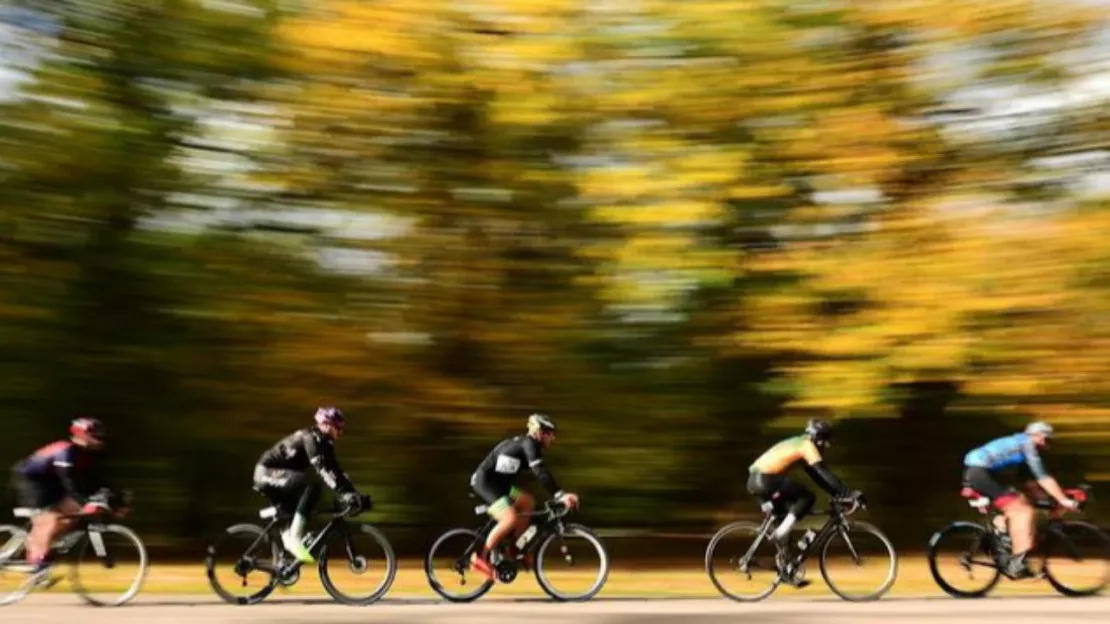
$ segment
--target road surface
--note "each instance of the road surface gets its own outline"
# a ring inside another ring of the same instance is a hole
[[[1032,598],[992,598],[970,601],[945,598],[889,598],[873,603],[853,604],[834,599],[771,598],[758,604],[738,604],[722,599],[602,599],[580,604],[557,604],[542,600],[484,600],[471,604],[457,605],[429,599],[387,599],[368,607],[342,607],[323,599],[277,599],[260,605],[245,607],[227,606],[208,596],[140,596],[133,604],[113,610],[84,607],[74,595],[33,595],[22,603],[0,609],[0,617],[5,624],[72,622],[82,624],[182,624],[263,622],[270,624],[388,623],[393,624],[487,624],[505,622],[596,624],[706,624],[748,622],[775,624],[856,624],[875,623],[952,624],[963,622],[1020,624],[1049,622],[1057,624],[1107,622],[1110,617],[1110,598],[1071,599],[1054,597]]]

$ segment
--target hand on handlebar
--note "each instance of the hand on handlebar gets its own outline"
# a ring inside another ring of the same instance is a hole
[[[1059,506],[1064,509],[1068,511],[1077,511],[1080,506],[1079,502],[1071,498],[1065,498],[1057,502]]]
[[[557,500],[557,502],[565,504],[568,508],[572,509],[576,509],[580,504],[579,498],[576,494],[570,493],[563,493]]]

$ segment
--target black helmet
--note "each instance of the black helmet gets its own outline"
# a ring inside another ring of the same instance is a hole
[[[805,428],[805,435],[818,444],[822,444],[827,443],[832,436],[832,427],[830,423],[823,419],[814,418],[809,420]]]

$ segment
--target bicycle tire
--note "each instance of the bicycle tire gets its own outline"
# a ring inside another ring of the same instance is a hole
[[[386,561],[386,576],[376,590],[367,597],[359,598],[353,598],[342,592],[336,587],[329,574],[327,564],[330,559],[327,547],[321,552],[318,563],[318,570],[321,582],[324,588],[331,597],[338,602],[349,605],[365,606],[378,601],[388,592],[394,581],[397,571],[398,563],[390,542],[379,530],[368,524],[348,524],[348,530],[360,532],[370,536],[382,547]]]
[[[987,595],[997,584],[1001,578],[1001,572],[996,565],[989,567],[992,571],[986,583],[978,589],[971,591],[965,591],[957,588],[946,581],[941,575],[937,565],[938,548],[943,541],[958,532],[963,531],[975,533],[979,539],[979,552],[993,563],[994,557],[991,551],[990,535],[986,528],[978,524],[960,521],[951,523],[943,529],[935,533],[930,540],[927,556],[930,572],[938,586],[946,593],[953,597],[960,598],[981,598]]]
[[[1102,592],[1108,584],[1107,570],[1105,566],[1101,580],[1097,587],[1083,590],[1075,590],[1059,580],[1053,573],[1050,563],[1050,556],[1059,545],[1061,537],[1057,532],[1049,531],[1045,538],[1043,565],[1045,577],[1056,591],[1065,596],[1072,597],[1083,597],[1095,595]],[[1062,521],[1057,525],[1061,528],[1067,527],[1074,529],[1078,528],[1087,531],[1095,537],[1105,561],[1110,561],[1110,537],[1100,528],[1092,523],[1072,520],[1073,521]]]
[[[0,525],[0,576],[4,575],[7,568],[24,567],[28,565],[24,559],[21,564],[11,560],[15,555],[25,549],[28,532],[21,527],[14,525]],[[25,582],[12,592],[0,593],[0,606],[5,606],[17,603],[27,596],[33,588],[29,583]],[[25,575],[25,571],[21,569],[11,573]],[[9,534],[12,536],[7,538],[3,537]]]
[[[757,602],[765,599],[774,593],[780,585],[777,570],[768,588],[762,592],[750,597],[738,595],[727,590],[718,578],[713,563],[713,556],[719,543],[729,534],[740,530],[750,530],[753,535],[759,536],[762,526],[756,523],[743,521],[738,521],[722,527],[711,539],[707,547],[705,557],[705,570],[711,581],[716,588],[723,596],[738,602]]]
[[[854,530],[866,532],[878,538],[888,553],[890,562],[887,571],[887,576],[882,585],[877,589],[861,596],[853,596],[846,593],[831,580],[827,567],[828,555],[828,549],[833,542],[844,535],[839,530],[832,534],[824,541],[819,558],[819,567],[823,578],[826,584],[836,595],[845,600],[855,602],[864,602],[877,600],[887,593],[896,581],[898,568],[898,558],[896,550],[887,536],[875,526],[866,522],[848,522],[846,528],[849,533]]]
[[[549,547],[560,536],[555,533],[548,534],[541,543],[536,552],[534,574],[538,583],[543,591],[553,599],[562,602],[582,602],[590,600],[599,593],[606,583],[610,572],[610,561],[607,549],[595,532],[586,526],[574,523],[565,525],[563,534],[573,534],[583,537],[592,545],[599,555],[601,562],[600,572],[593,585],[586,591],[577,595],[568,595],[555,589],[544,573],[544,555]]]
[[[245,597],[235,596],[222,587],[216,577],[216,560],[218,541],[214,541],[208,545],[205,563],[206,575],[210,586],[220,598],[229,604],[242,606],[257,604],[266,599],[275,589],[279,581],[278,577],[274,569],[262,572],[269,575],[267,582],[258,592]],[[221,537],[225,539],[232,535],[239,533],[248,533],[256,537],[265,536],[265,540],[268,544],[272,561],[276,563],[280,556],[280,551],[275,541],[270,538],[261,526],[246,523],[229,526],[223,533]]]
[[[436,552],[447,540],[457,536],[464,535],[473,540],[480,539],[478,532],[473,530],[462,528],[454,528],[441,535],[433,544],[425,558],[425,574],[431,588],[440,596],[452,602],[460,603],[471,602],[478,599],[492,589],[494,582],[484,578],[482,583],[472,594],[459,595],[450,593],[438,580],[433,569],[433,564]]]
[[[127,527],[119,524],[109,524],[101,526],[93,531],[85,531],[76,549],[76,558],[72,567],[70,579],[75,593],[88,604],[95,606],[107,606],[118,607],[130,602],[141,590],[149,569],[149,560],[146,548],[140,537],[134,531]],[[138,573],[128,588],[115,600],[107,601],[94,598],[89,589],[81,579],[80,564],[82,558],[92,544],[95,549],[93,534],[115,534],[125,537],[135,548],[139,555],[139,568]]]

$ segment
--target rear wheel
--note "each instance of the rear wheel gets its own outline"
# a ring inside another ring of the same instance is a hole
[[[453,602],[472,602],[492,589],[493,582],[472,568],[470,554],[480,538],[477,532],[468,529],[458,528],[446,532],[433,544],[425,559],[425,572],[431,588],[442,597]],[[469,584],[473,584],[470,589],[463,589]]]
[[[29,573],[31,568],[26,559],[26,544],[27,534],[25,530],[13,525],[0,525],[0,607],[20,601],[32,589]]]
[[[769,536],[762,534],[760,525],[748,522],[736,522],[723,527],[711,540],[707,548],[705,559],[706,571],[712,583],[722,595],[739,602],[753,602],[765,599],[777,589],[779,582],[779,572],[776,563],[776,549]]]
[[[237,605],[247,605],[259,603],[271,594],[278,582],[276,572],[281,555],[280,546],[261,527],[250,524],[239,524],[228,528],[208,549],[206,561],[206,574],[213,591],[226,602]]]
[[[1095,525],[1078,521],[1068,521],[1053,524],[1046,535],[1044,569],[1047,580],[1061,594],[1072,597],[1080,597],[1094,595],[1102,591],[1110,579],[1110,537]]]
[[[993,543],[989,533],[983,526],[965,522],[952,524],[935,534],[930,541],[928,552],[929,569],[935,581],[941,589],[953,597],[964,598],[979,598],[988,594],[1000,580],[1001,573],[994,558]]]

